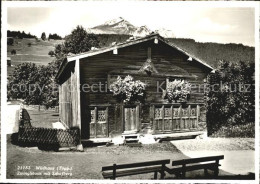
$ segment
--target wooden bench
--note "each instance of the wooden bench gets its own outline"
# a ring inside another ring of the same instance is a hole
[[[204,169],[205,176],[206,175],[208,175],[208,170],[210,170],[214,171],[214,176],[217,177],[219,173],[219,166],[222,166],[219,164],[219,160],[224,159],[224,155],[219,155],[221,156],[213,156],[207,157],[193,158],[180,160],[172,161],[172,166],[175,166],[172,168],[166,168],[166,171],[171,174],[175,174],[178,177],[185,178],[185,175],[187,171],[192,171],[197,170]]]
[[[165,165],[170,163],[170,159],[165,159],[167,160],[159,160],[144,162],[133,163],[125,164],[113,164],[112,166],[108,166],[102,167],[102,174],[104,178],[117,179],[115,178],[120,177],[134,175],[150,173],[154,172],[154,179],[157,179],[157,175],[159,171],[161,178],[162,179],[163,179],[165,175],[165,171],[166,167]]]

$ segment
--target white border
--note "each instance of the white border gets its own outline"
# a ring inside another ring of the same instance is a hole
[[[140,183],[185,183],[251,183],[259,183],[259,114],[259,72],[259,28],[259,2],[217,2],[213,1],[207,2],[182,2],[163,2],[159,1],[153,2],[141,1],[126,1],[124,0],[119,2],[113,1],[111,2],[116,3],[146,3],[146,7],[151,3],[175,3],[176,5],[180,4],[183,6],[190,6],[209,7],[213,8],[220,7],[248,7],[255,8],[255,64],[256,68],[255,72],[256,76],[256,116],[255,114],[256,122],[255,152],[255,180],[97,180],[59,179],[6,179],[6,136],[5,132],[1,131],[1,182],[22,183],[41,183],[87,183],[85,182],[94,183]],[[105,1],[101,1],[95,2],[91,1],[85,2],[79,1],[81,2],[64,1],[60,2],[32,1],[28,1],[24,2],[20,1],[14,1],[10,2],[2,1],[2,22],[1,57],[1,110],[5,109],[6,105],[7,95],[7,65],[6,61],[7,53],[7,47],[6,43],[7,33],[7,7],[57,7],[66,6],[66,7],[75,5],[79,6],[95,4],[96,5],[100,3],[108,3]],[[6,114],[6,113],[1,112],[1,122],[5,122]],[[1,123],[1,129],[2,131],[5,124]]]
[[[256,83],[255,88],[255,171],[256,169],[255,175],[256,179],[256,183],[259,183],[259,171],[260,173],[259,166],[260,162],[259,161],[259,148],[260,144],[259,137],[259,113],[259,94],[260,76],[259,70],[260,66],[260,60],[259,53],[260,45],[259,47],[260,41],[260,37],[259,33],[260,29],[259,23],[260,19],[260,11],[259,6],[260,8],[260,4],[259,2],[255,5],[257,5],[255,9],[255,85]]]
[[[1,180],[2,182],[6,173],[6,135],[3,131],[4,129],[4,125],[5,115],[2,113],[4,112],[3,109],[6,109],[7,103],[7,78],[7,46],[5,37],[6,39],[7,37],[7,31],[3,31],[5,30],[4,27],[6,28],[7,22],[7,8],[2,8],[2,15],[1,19],[2,23],[1,30],[2,37],[1,42]]]

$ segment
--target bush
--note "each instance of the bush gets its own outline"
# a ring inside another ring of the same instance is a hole
[[[255,123],[255,100],[254,63],[239,62],[234,64],[226,61],[221,61],[218,68],[214,74],[210,75],[209,80],[209,84],[211,85],[211,89],[207,95],[207,120],[208,134],[211,135],[217,134],[217,132],[222,131],[221,135],[222,134],[229,136],[229,131],[234,129],[238,130],[249,123]],[[251,126],[249,131],[254,131]]]
[[[226,127],[224,126],[222,127],[211,135],[211,137],[246,137],[244,138],[249,137],[254,138],[255,136],[255,124],[253,123],[247,123],[249,124],[242,125],[238,125]]]
[[[32,44],[30,43],[26,44],[29,46],[27,47],[31,47]]]
[[[13,45],[14,41],[14,39],[12,38],[7,38],[7,45]]]
[[[16,50],[14,48],[12,51],[11,49],[11,54],[14,55],[16,55]]]
[[[44,42],[46,39],[46,35],[44,31],[41,35],[41,38]]]
[[[51,57],[55,56],[55,55],[54,51],[49,51],[48,55],[52,56]]]

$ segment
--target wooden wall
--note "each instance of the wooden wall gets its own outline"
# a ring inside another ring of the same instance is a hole
[[[140,114],[141,127],[145,127],[149,126],[150,119],[149,114],[150,103],[168,103],[167,100],[162,98],[162,92],[157,90],[157,82],[159,83],[166,82],[166,77],[169,75],[179,75],[186,73],[186,80],[193,84],[203,84],[203,82],[210,70],[200,63],[193,61],[187,61],[188,57],[178,51],[159,41],[159,44],[155,44],[152,40],[143,43],[119,49],[118,50],[118,54],[113,54],[112,51],[94,56],[83,59],[80,60],[80,81],[81,85],[87,84],[91,86],[91,85],[100,83],[110,85],[117,77],[119,75],[123,77],[129,74],[134,77],[135,80],[140,80],[148,84],[146,91],[146,98],[145,103],[141,105]],[[81,107],[82,129],[83,137],[88,138],[89,134],[89,128],[90,114],[88,106],[91,105],[95,105],[110,104],[109,111],[109,132],[112,133],[116,132],[121,133],[122,131],[122,108],[121,104],[117,102],[116,98],[109,92],[81,92]],[[158,75],[154,73],[150,76],[145,73],[139,73],[138,71],[147,59],[148,46],[151,48],[151,56],[153,64],[158,71]],[[198,89],[193,89],[197,93],[192,93],[190,99],[189,103],[204,103],[204,91],[198,92]],[[205,113],[205,108],[202,107],[201,113]],[[98,90],[97,86],[92,89]],[[64,115],[67,119],[71,118]],[[177,69],[183,69],[183,72]],[[162,85],[164,89],[166,84]],[[64,98],[68,98],[65,94]],[[102,90],[105,90],[104,85]],[[205,121],[202,118],[201,121]]]
[[[77,78],[78,74],[77,74],[75,66],[75,62],[72,62],[60,78],[59,95],[59,101],[60,117],[61,121],[69,127],[80,127],[81,122],[80,121],[78,117],[79,107],[78,97],[77,92],[78,87],[77,82]]]

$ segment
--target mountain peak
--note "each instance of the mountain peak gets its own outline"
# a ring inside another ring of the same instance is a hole
[[[121,17],[119,17],[111,20],[106,21],[104,24],[105,25],[113,25],[119,23],[123,21],[124,21],[126,20]]]
[[[159,34],[161,36],[165,38],[175,38],[175,33],[174,35],[173,31],[163,28],[162,28],[158,30],[155,30],[155,32]]]
[[[113,19],[105,22],[105,23],[94,27],[90,29],[89,28],[89,32],[96,34],[119,34],[132,35],[136,37],[143,37],[148,35],[152,33],[154,31],[150,30],[146,25],[138,27],[133,25],[122,17],[118,17],[118,18]],[[174,35],[170,30],[166,30],[164,29],[157,32],[164,37],[175,37],[172,35]]]
[[[148,35],[152,33],[152,32],[148,27],[144,25],[144,26],[137,27],[137,28],[133,34],[133,35],[138,37],[139,36],[143,37]]]

